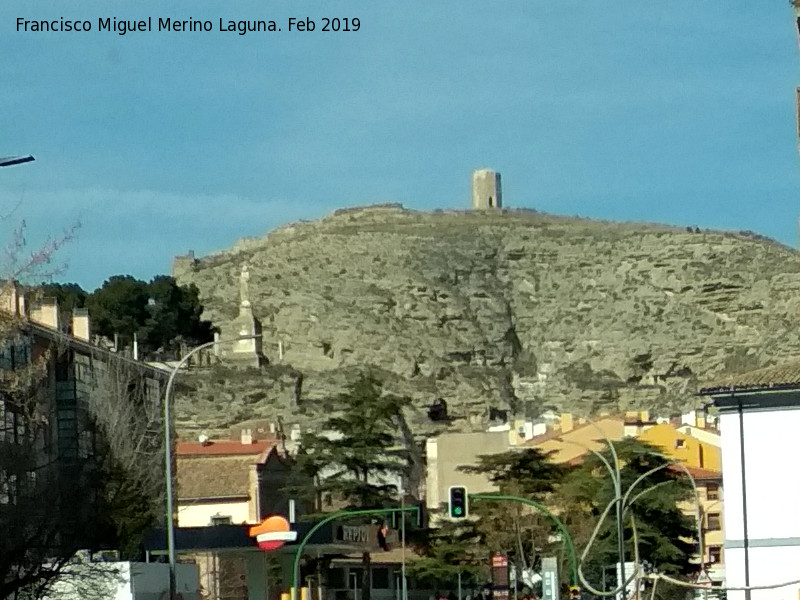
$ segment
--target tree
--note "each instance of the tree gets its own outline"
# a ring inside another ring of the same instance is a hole
[[[103,475],[100,510],[110,535],[106,538],[127,557],[137,558],[143,532],[157,523],[163,513],[165,484],[163,463],[164,447],[161,391],[155,379],[140,365],[123,357],[97,356],[92,360],[94,367],[91,374],[91,391],[86,396],[86,409],[96,430],[97,459]]]
[[[456,589],[460,575],[463,588],[476,588],[487,579],[489,562],[483,544],[482,533],[478,530],[476,522],[468,520],[455,522],[443,520],[435,526],[418,533],[418,538],[412,542],[421,556],[408,564],[408,575],[430,589]]]
[[[91,469],[73,465],[71,491],[54,466],[53,456],[44,451],[49,439],[49,425],[55,415],[49,409],[47,382],[49,351],[33,357],[23,328],[24,318],[17,314],[17,281],[50,277],[60,269],[51,264],[57,251],[73,237],[79,225],[67,229],[61,237],[49,237],[39,249],[25,253],[24,220],[13,232],[4,250],[0,289],[3,303],[0,313],[0,532],[0,598],[38,597],[70,561],[75,551],[76,532],[85,513],[84,506],[74,502],[73,492],[94,478]]]
[[[654,447],[634,439],[628,439],[614,444],[621,463],[622,494],[641,476],[657,466],[661,468],[645,478],[632,494],[631,498],[648,489],[630,508],[629,514],[635,518],[640,559],[648,561],[660,572],[676,575],[687,575],[698,570],[691,560],[696,550],[696,524],[679,509],[680,503],[691,499],[691,486],[679,472],[668,468],[669,462]],[[601,461],[595,455],[588,455],[582,465],[567,477],[559,494],[565,511],[567,525],[574,534],[576,545],[585,547],[598,519],[615,495],[614,485]],[[603,523],[584,564],[584,572],[599,587],[602,567],[616,564],[619,560],[615,512],[612,508],[610,515]],[[626,545],[626,559],[631,560],[634,555],[633,534],[630,520],[626,518],[624,530]],[[610,450],[601,453],[613,464]]]
[[[181,344],[196,345],[213,340],[213,329],[210,323],[201,319],[203,308],[199,299],[199,292],[196,286],[178,286],[173,277],[161,275],[154,277],[149,283],[127,275],[115,275],[106,280],[103,285],[87,296],[86,303],[92,318],[93,327],[96,332],[111,339],[120,334],[129,343],[137,335],[141,354],[175,351]]]
[[[408,470],[408,450],[400,446],[398,422],[403,406],[409,403],[408,399],[382,393],[382,384],[373,376],[361,376],[347,391],[323,403],[322,407],[328,415],[317,431],[304,434],[301,440],[301,450],[298,456],[299,466],[305,474],[313,478],[317,510],[322,510],[323,500],[326,496],[351,508],[375,508],[396,502],[398,490],[397,482]]]
[[[550,519],[536,510],[523,504],[482,500],[470,509],[479,516],[476,527],[484,546],[491,552],[506,555],[519,572],[525,576],[538,569],[542,554],[560,554],[566,563],[566,557],[563,553],[563,543],[550,541],[560,534]],[[544,505],[553,505],[552,499],[569,470],[567,467],[551,462],[548,455],[535,448],[527,448],[494,455],[479,456],[477,465],[461,466],[459,470],[470,473],[483,474],[497,486],[500,494],[518,496],[535,500]]]
[[[91,294],[87,301],[87,306],[91,315],[93,328],[100,334],[110,338],[117,334],[132,338],[144,324],[148,318],[149,314],[147,309],[150,297],[147,284],[129,275],[115,275],[106,280],[102,286]]]
[[[23,317],[0,311],[0,530],[0,598],[13,597],[38,598],[67,572],[85,580],[92,568],[73,569],[77,550],[112,547],[121,548],[130,556],[138,558],[138,535],[155,520],[163,482],[159,387],[148,376],[148,368],[118,355],[98,350],[97,356],[80,355],[55,333],[51,340],[33,335]],[[3,290],[6,298],[13,298],[12,283]]]
[[[397,504],[398,487],[396,482],[409,471],[409,451],[400,445],[402,438],[399,428],[403,407],[409,403],[409,399],[385,393],[381,381],[370,375],[362,375],[344,392],[324,402],[322,407],[328,415],[316,431],[302,435],[298,464],[303,474],[313,482],[313,489],[298,490],[305,498],[314,500],[318,511],[326,505],[340,504],[348,508],[377,508]],[[369,600],[370,555],[366,551],[363,556],[364,562],[363,600]]]
[[[167,348],[174,347],[181,342],[192,346],[213,340],[213,329],[211,323],[201,319],[203,308],[199,299],[199,290],[194,284],[179,287],[173,277],[160,275],[153,278],[147,286],[149,295],[148,308],[148,317],[144,324],[142,335],[144,343],[152,351],[162,347]]]
[[[45,298],[49,297],[56,298],[59,307],[65,311],[70,312],[75,308],[84,308],[89,295],[78,283],[49,283],[45,282],[38,286],[38,291],[41,297]]]

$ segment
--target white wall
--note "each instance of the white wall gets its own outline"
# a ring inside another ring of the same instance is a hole
[[[749,554],[750,570],[750,586],[769,585],[800,579],[797,568],[800,563],[800,547],[764,547],[750,548]],[[744,548],[725,549],[726,585],[732,587],[740,587],[745,585],[744,576]],[[751,590],[751,600],[797,600],[800,593],[800,585],[796,585],[768,590]],[[727,591],[728,600],[745,600],[745,591]]]
[[[746,493],[750,586],[768,585],[800,579],[800,546],[793,544],[800,539],[800,475],[796,474],[795,466],[800,458],[800,409],[747,412],[743,414],[743,432],[746,480],[743,487]],[[719,426],[722,432],[722,461],[725,486],[724,520],[725,528],[725,543],[724,556],[727,587],[745,586],[744,531],[740,424],[738,412],[722,413]],[[797,600],[799,585],[771,590],[752,590],[750,600]],[[728,595],[729,600],[744,600],[745,593],[730,591]]]
[[[721,436],[719,432],[699,428],[694,426],[684,425],[676,429],[680,432],[695,438],[700,441],[717,447],[721,447]]]
[[[211,524],[211,518],[217,515],[226,516],[230,516],[232,524],[249,523],[249,506],[247,501],[242,501],[238,502],[202,503],[187,504],[178,506],[178,527],[188,527],[207,526]]]
[[[800,511],[797,506],[800,495],[800,476],[794,474],[796,464],[800,457],[800,410],[744,412],[744,435],[748,531],[748,538],[756,539],[800,537]],[[744,540],[744,523],[742,515],[742,495],[739,423],[738,413],[721,415],[723,427],[722,461],[724,471],[725,493],[725,535],[727,540]]]

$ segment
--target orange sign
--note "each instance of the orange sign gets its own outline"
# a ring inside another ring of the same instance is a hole
[[[249,535],[256,538],[259,548],[266,551],[274,550],[283,546],[286,542],[295,541],[297,538],[297,532],[291,530],[290,524],[283,516],[270,516],[263,520],[260,524],[250,527],[249,531]]]

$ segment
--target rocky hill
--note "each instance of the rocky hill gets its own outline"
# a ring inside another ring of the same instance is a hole
[[[699,384],[722,374],[758,367],[800,355],[800,265],[796,251],[757,235],[703,231],[645,224],[620,224],[544,215],[533,211],[413,212],[394,204],[341,211],[317,222],[296,223],[273,231],[262,239],[244,240],[230,250],[198,260],[176,259],[175,274],[181,284],[197,284],[209,318],[228,336],[238,308],[240,270],[248,264],[253,311],[262,323],[268,369],[243,371],[219,367],[196,375],[177,412],[182,429],[217,429],[246,418],[284,418],[290,422],[313,416],[315,400],[339,390],[360,366],[370,365],[382,371],[390,389],[414,398],[407,417],[416,432],[442,427],[428,419],[428,408],[437,397],[446,401],[453,428],[483,427],[492,417],[535,416],[548,409],[587,413],[643,408],[664,412],[698,403],[693,394]],[[279,359],[278,341],[285,352]]]

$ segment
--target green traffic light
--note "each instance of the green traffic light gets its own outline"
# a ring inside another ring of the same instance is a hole
[[[453,514],[456,516],[461,516],[462,512],[462,509],[459,507],[455,507],[453,510]]]

